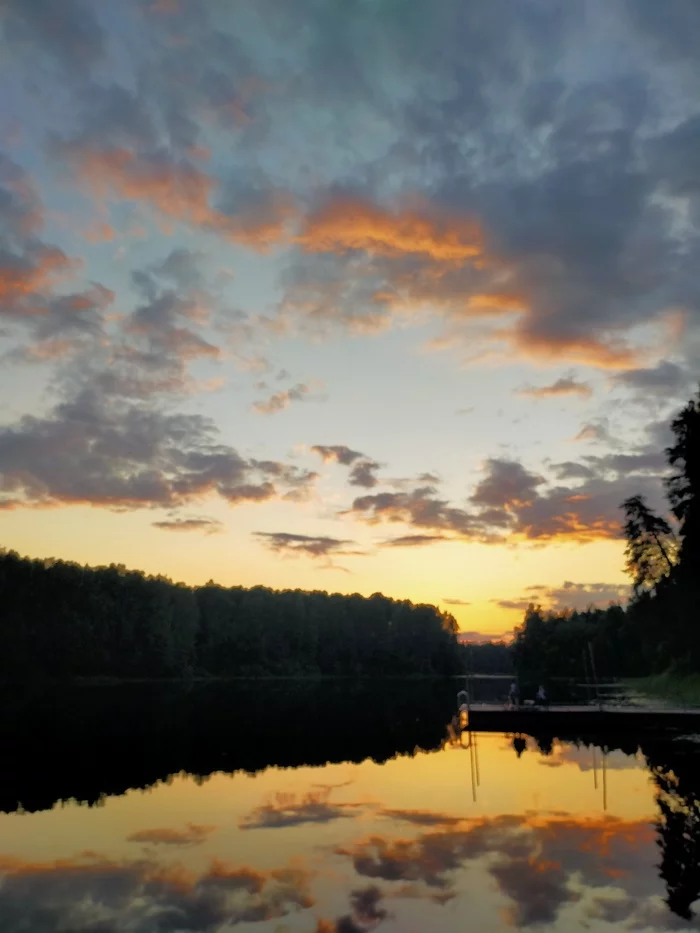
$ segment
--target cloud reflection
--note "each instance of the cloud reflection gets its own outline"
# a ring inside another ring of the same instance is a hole
[[[506,919],[510,925],[520,928],[555,922],[564,908],[585,899],[589,889],[617,889],[618,895],[634,899],[637,905],[653,891],[656,883],[651,855],[655,829],[647,822],[608,817],[578,820],[568,816],[547,817],[503,815],[490,819],[461,819],[438,813],[394,810],[382,812],[415,825],[432,825],[440,827],[407,839],[373,835],[348,847],[338,847],[337,853],[351,859],[356,874],[372,879],[403,883],[397,894],[424,897],[442,904],[461,894],[458,872],[471,864],[481,866],[507,901]]]
[[[206,872],[197,875],[178,864],[165,865],[150,859],[116,861],[90,852],[77,857],[53,862],[31,862],[0,856],[0,912],[3,933],[127,933],[206,933],[245,922],[256,922],[281,918],[297,910],[309,908],[314,904],[309,891],[310,874],[306,870],[288,868],[259,872],[245,866],[235,867],[214,859]]]

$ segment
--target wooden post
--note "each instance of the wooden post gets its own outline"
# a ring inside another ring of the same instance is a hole
[[[594,684],[599,710],[602,711],[602,703],[600,697],[598,685],[598,681],[595,664],[592,642],[588,642],[588,646],[591,664],[592,676]]]

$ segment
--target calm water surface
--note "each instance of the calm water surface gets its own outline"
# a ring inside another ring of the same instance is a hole
[[[0,930],[4,933],[164,933],[168,931],[370,931],[494,931],[533,928],[563,931],[695,929],[691,908],[700,888],[700,760],[691,745],[625,737],[604,748],[550,736],[478,735],[476,749],[448,733],[456,689],[450,683],[374,686],[357,684],[170,688],[103,687],[6,698],[1,719],[0,822]]]

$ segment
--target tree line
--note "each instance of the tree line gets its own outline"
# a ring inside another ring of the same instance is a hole
[[[26,559],[13,552],[0,552],[0,679],[102,677],[131,678],[201,676],[322,675],[351,676],[456,674],[462,670],[462,653],[455,636],[458,627],[453,616],[433,606],[388,598],[378,593],[368,597],[296,590],[276,591],[263,587],[224,587],[211,582],[197,588],[116,566],[92,568],[58,560]]]
[[[578,611],[548,612],[536,605],[529,606],[512,646],[514,664],[519,676],[535,681],[554,676],[586,677],[640,676],[667,671],[683,674],[700,671],[700,465],[700,395],[699,391],[670,422],[673,443],[665,451],[669,471],[664,482],[668,504],[667,514],[657,515],[641,495],[632,495],[621,504],[624,519],[622,527],[626,541],[626,569],[631,578],[632,595],[628,605]]]

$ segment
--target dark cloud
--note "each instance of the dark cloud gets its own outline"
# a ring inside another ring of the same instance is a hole
[[[552,464],[551,469],[557,478],[561,480],[576,480],[580,479],[585,480],[592,479],[596,476],[592,467],[580,462],[567,461],[562,463]]]
[[[531,472],[516,461],[492,458],[484,465],[484,477],[477,484],[469,500],[472,509],[456,507],[441,499],[434,486],[421,486],[406,492],[383,492],[356,498],[347,513],[371,525],[379,523],[401,523],[419,530],[421,535],[425,530],[443,533],[449,537],[498,544],[509,537],[535,541],[565,538],[581,542],[621,537],[620,503],[630,494],[629,463],[601,457],[606,476],[598,477],[592,469],[576,470],[571,464],[557,465],[568,475],[591,476],[581,484],[572,486],[547,485],[544,477]],[[634,459],[634,487],[654,502],[660,497],[661,485],[654,469],[656,458],[645,454],[642,460]]]
[[[346,466],[350,466],[359,459],[365,459],[365,455],[344,445],[336,445],[332,446],[320,445],[314,445],[310,449],[321,457],[324,462],[336,462]]]
[[[453,507],[445,500],[437,498],[435,488],[431,486],[422,486],[407,492],[386,492],[363,496],[355,499],[349,511],[355,517],[363,520],[370,524],[381,522],[395,523],[399,522],[419,528],[450,532],[467,537],[485,537],[484,527],[479,518],[462,509]]]
[[[443,598],[442,602],[447,605],[464,606],[471,605],[471,602],[456,598]]]
[[[462,818],[452,815],[436,811],[428,810],[406,809],[381,809],[380,815],[393,820],[397,820],[420,826],[454,826],[461,822]]]
[[[517,390],[517,394],[526,397],[536,399],[540,399],[573,395],[577,395],[583,398],[589,398],[592,394],[592,388],[589,383],[579,381],[572,377],[562,377],[551,384],[538,387],[527,387]]]
[[[382,906],[383,892],[373,884],[366,887],[351,891],[349,900],[352,913],[340,917],[333,921],[322,919],[317,920],[316,933],[368,933],[389,916],[389,912]]]
[[[156,528],[161,530],[179,532],[196,532],[201,531],[207,534],[214,534],[223,531],[223,527],[222,523],[216,520],[208,518],[175,518],[151,523]]]
[[[614,378],[615,384],[619,385],[646,393],[687,392],[692,382],[692,375],[676,363],[664,360],[654,367],[648,368],[635,369],[616,374]]]
[[[355,462],[350,469],[349,478],[350,485],[365,488],[373,488],[379,483],[375,473],[380,468],[380,464],[371,460],[361,460]]]
[[[241,829],[284,828],[306,824],[329,823],[338,819],[351,818],[355,815],[360,804],[354,803],[332,803],[330,799],[333,788],[318,788],[299,797],[289,793],[278,793],[273,801],[255,808],[252,812],[243,817],[239,824]]]
[[[524,612],[529,606],[533,604],[534,600],[525,598],[516,600],[510,599],[496,599],[492,600],[500,609],[511,610],[520,612]]]
[[[82,0],[66,0],[57,5],[50,0],[6,0],[0,11],[0,16],[4,29],[4,42],[15,49],[26,43],[41,52],[46,52],[72,78],[84,78],[106,53],[106,37],[95,15],[95,8]]]
[[[413,534],[387,539],[382,542],[382,546],[391,548],[420,547],[430,545],[451,539],[444,535],[435,535]]]
[[[202,844],[218,827],[192,824],[188,824],[185,828],[180,830],[166,827],[140,830],[127,837],[127,841],[146,845],[187,846]]]
[[[528,471],[517,461],[502,460],[493,458],[487,461],[484,468],[485,476],[477,485],[470,499],[474,505],[490,509],[505,509],[522,507],[531,504],[538,496],[537,488],[545,483],[544,478]]]
[[[338,555],[362,555],[361,551],[347,549],[355,543],[347,539],[341,539],[325,536],[312,536],[282,532],[257,532],[253,534],[275,553],[282,554],[302,555],[314,558],[328,558]]]
[[[112,508],[179,507],[213,492],[231,505],[268,500],[281,495],[297,495],[312,483],[316,475],[276,462],[245,461],[234,449],[219,442],[217,429],[211,420],[200,415],[169,413],[146,403],[139,404],[109,395],[91,383],[41,417],[26,415],[14,424],[0,429],[0,489],[5,501],[17,505],[93,504]]]
[[[349,478],[350,485],[366,488],[373,488],[379,482],[375,474],[381,465],[365,455],[344,445],[314,445],[310,449],[316,453],[326,462],[336,462],[344,466],[350,467]]]
[[[569,874],[556,863],[550,863],[525,857],[499,860],[489,868],[501,891],[513,902],[513,907],[508,912],[509,923],[517,929],[554,922],[563,906],[578,901],[581,895],[569,886]]]
[[[0,913],[3,918],[3,933],[17,933],[29,929],[38,933],[94,933],[108,930],[112,933],[148,933],[156,929],[164,933],[215,933],[225,926],[279,919],[313,904],[309,891],[309,874],[299,869],[279,869],[263,873],[244,867],[235,867],[216,860],[202,873],[185,872],[181,865],[167,865],[148,859],[116,861],[88,854],[52,863],[35,863],[9,858],[1,860]]]
[[[350,902],[355,918],[367,926],[371,926],[387,918],[389,912],[381,906],[383,895],[382,891],[375,885],[371,885],[364,888],[353,890],[350,895]]]

